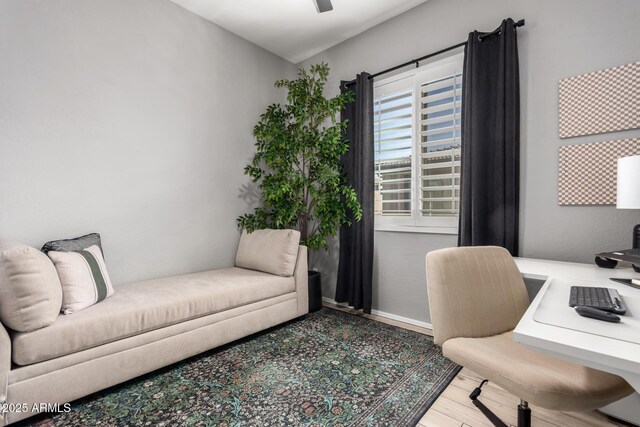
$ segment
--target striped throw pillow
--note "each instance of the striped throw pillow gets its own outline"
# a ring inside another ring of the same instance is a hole
[[[62,313],[71,314],[91,306],[113,295],[114,290],[108,275],[102,254],[98,246],[94,245],[86,249],[72,252],[49,251],[48,255],[55,265],[62,287],[63,294],[62,303]]]

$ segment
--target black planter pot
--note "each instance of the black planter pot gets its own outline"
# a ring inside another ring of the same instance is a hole
[[[320,272],[316,271],[308,271],[308,282],[309,304],[309,312],[314,312],[320,310],[322,307],[322,295],[321,280],[321,276]]]

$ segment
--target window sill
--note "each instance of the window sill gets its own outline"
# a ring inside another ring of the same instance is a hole
[[[450,227],[417,226],[413,225],[387,225],[383,226],[376,226],[374,231],[379,232],[387,232],[410,233],[435,234],[458,235],[458,229]]]

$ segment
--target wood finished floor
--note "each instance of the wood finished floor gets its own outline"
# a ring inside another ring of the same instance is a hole
[[[471,392],[483,380],[471,370],[464,367],[420,421],[416,427],[493,427],[477,408],[473,405],[468,397]],[[593,411],[586,413],[572,413],[549,410],[531,405],[532,413],[532,427],[625,427],[629,424],[619,422],[597,411]],[[516,426],[517,418],[517,406],[520,399],[491,382],[483,387],[481,400],[505,422],[512,426]],[[367,315],[355,310],[331,304],[325,303],[327,307],[344,311],[349,313],[432,336],[431,330],[374,315]]]

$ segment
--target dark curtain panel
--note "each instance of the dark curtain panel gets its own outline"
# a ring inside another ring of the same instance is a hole
[[[518,254],[519,206],[519,142],[520,138],[519,81],[519,71],[516,30],[512,19],[506,19],[502,23],[498,33],[479,40],[480,33],[476,31],[470,33],[465,51],[463,78],[462,121],[462,150],[461,191],[458,246],[495,245],[507,248],[514,257]]]
[[[357,192],[363,213],[361,221],[352,221],[352,225],[340,227],[340,251],[335,301],[345,302],[357,309],[361,309],[366,313],[371,313],[374,228],[374,157],[373,134],[373,81],[366,72],[357,75],[355,84],[348,86],[342,81],[341,88],[343,93],[350,91],[355,93],[355,100],[346,107],[341,114],[341,120],[349,120],[345,136],[349,143],[349,151],[343,158],[343,164],[348,182]]]

